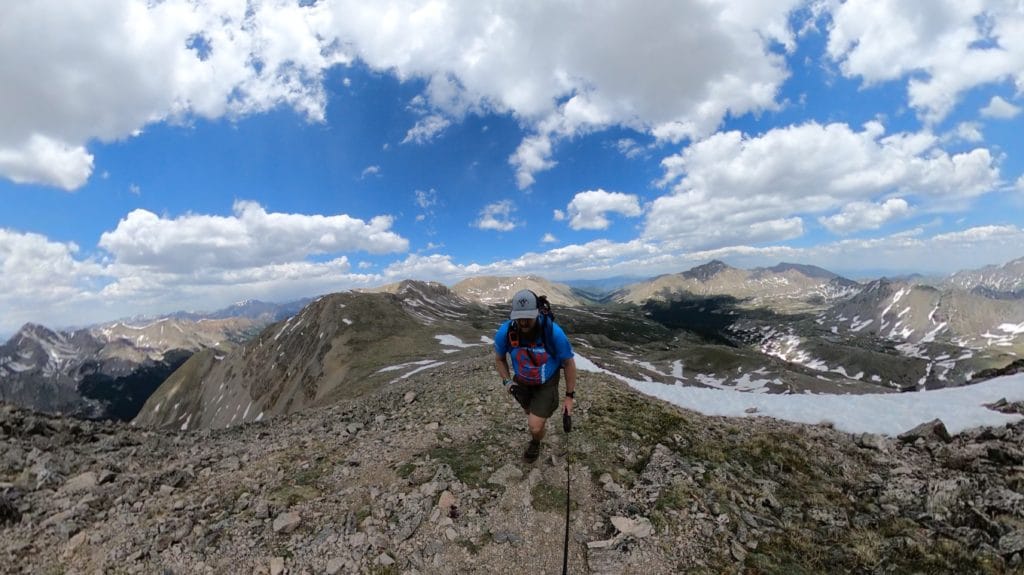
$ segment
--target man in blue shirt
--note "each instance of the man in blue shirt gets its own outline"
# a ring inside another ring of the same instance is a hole
[[[571,416],[576,382],[576,368],[572,348],[564,332],[549,315],[541,313],[536,295],[531,290],[521,290],[513,297],[510,318],[499,327],[495,336],[495,365],[505,387],[526,412],[531,439],[523,457],[530,463],[538,458],[547,419],[556,411],[559,401],[558,392],[561,368],[565,370],[566,388],[563,406],[564,413]]]

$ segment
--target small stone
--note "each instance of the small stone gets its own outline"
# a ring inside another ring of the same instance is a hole
[[[380,555],[377,559],[378,564],[383,566],[387,566],[394,565],[395,561],[389,554],[385,552]]]
[[[620,516],[614,516],[610,520],[617,530],[624,535],[642,538],[649,536],[653,533],[653,526],[648,518],[642,517],[636,519]]]
[[[437,505],[441,510],[441,512],[446,514],[450,513],[451,508],[457,504],[457,501],[455,497],[451,492],[446,490],[441,494]]]
[[[333,558],[327,563],[326,570],[327,575],[335,575],[341,571],[345,564],[344,560],[340,558]]]
[[[601,549],[610,547],[614,545],[618,540],[616,537],[611,539],[588,542],[586,546],[590,549]]]
[[[412,391],[409,391],[404,395],[403,399],[406,404],[410,404],[416,400],[417,396],[416,392]]]
[[[256,503],[254,510],[254,514],[257,519],[264,519],[268,518],[270,514],[269,509],[269,504],[265,501],[261,500]]]
[[[936,438],[946,443],[952,442],[952,438],[948,432],[943,422],[939,419],[934,419],[928,422],[923,423],[897,437],[905,443],[915,443],[919,440],[924,440]]]
[[[270,575],[281,575],[284,573],[285,565],[285,561],[283,557],[273,557],[270,562],[269,571]]]
[[[66,493],[76,493],[93,489],[98,483],[97,475],[92,470],[78,475],[68,480],[61,489]]]
[[[453,541],[458,538],[458,533],[453,527],[448,527],[445,531],[445,535],[448,540]]]
[[[746,414],[751,414],[758,413],[758,408],[756,407],[749,407],[744,410]]]
[[[290,533],[301,524],[301,516],[297,513],[282,513],[273,521],[273,529],[275,533]]]
[[[419,487],[419,493],[426,497],[431,497],[439,491],[441,490],[440,484],[434,481],[429,482],[425,483]]]
[[[733,556],[738,562],[744,562],[747,556],[747,552],[743,545],[734,540],[731,543],[730,549]]]
[[[862,448],[871,449],[882,452],[888,451],[886,438],[882,435],[870,433],[863,433],[857,437],[856,444]]]
[[[426,430],[430,431],[434,431],[438,429],[440,425],[439,422],[429,422],[425,427]]]
[[[350,424],[346,427],[346,431],[350,434],[354,435],[358,433],[364,426],[360,423],[355,422]]]
[[[518,466],[511,464],[507,464],[495,471],[488,480],[488,483],[502,485],[508,485],[514,481],[520,480],[523,476],[522,471]]]
[[[87,538],[87,532],[83,530],[78,533],[69,540],[64,552],[64,557],[68,557],[73,554],[76,549],[86,542]]]
[[[1009,555],[1023,551],[1024,551],[1024,530],[1017,530],[1002,536],[999,540],[998,544],[1000,552],[1004,555]]]
[[[218,467],[223,470],[228,471],[236,471],[240,469],[240,461],[238,457],[234,456],[230,456],[221,461]]]

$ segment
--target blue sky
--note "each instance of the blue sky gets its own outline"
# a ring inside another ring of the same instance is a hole
[[[16,4],[0,26],[0,240],[0,335],[31,321],[57,327],[184,309],[213,309],[248,297],[277,301],[412,278],[452,283],[473,275],[539,274],[557,280],[675,273],[716,258],[744,268],[790,261],[814,264],[854,277],[886,273],[946,273],[1024,257],[1024,150],[1024,15],[1014,1],[933,2],[925,12],[897,0],[718,2],[458,2],[244,1],[224,2],[97,0],[86,6],[54,1]]]

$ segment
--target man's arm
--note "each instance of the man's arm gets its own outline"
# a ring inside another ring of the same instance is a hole
[[[495,367],[500,377],[504,380],[511,380],[512,378],[509,366],[505,355],[495,353]]]
[[[574,398],[568,395],[575,392],[576,385],[577,371],[574,358],[569,358],[562,363],[566,379],[566,393],[567,395],[564,399],[564,411],[571,416],[574,403]]]

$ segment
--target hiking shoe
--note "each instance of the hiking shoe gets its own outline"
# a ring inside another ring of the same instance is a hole
[[[535,440],[531,440],[528,445],[526,450],[524,453],[524,459],[528,462],[534,462],[538,458],[540,450],[540,441]]]

